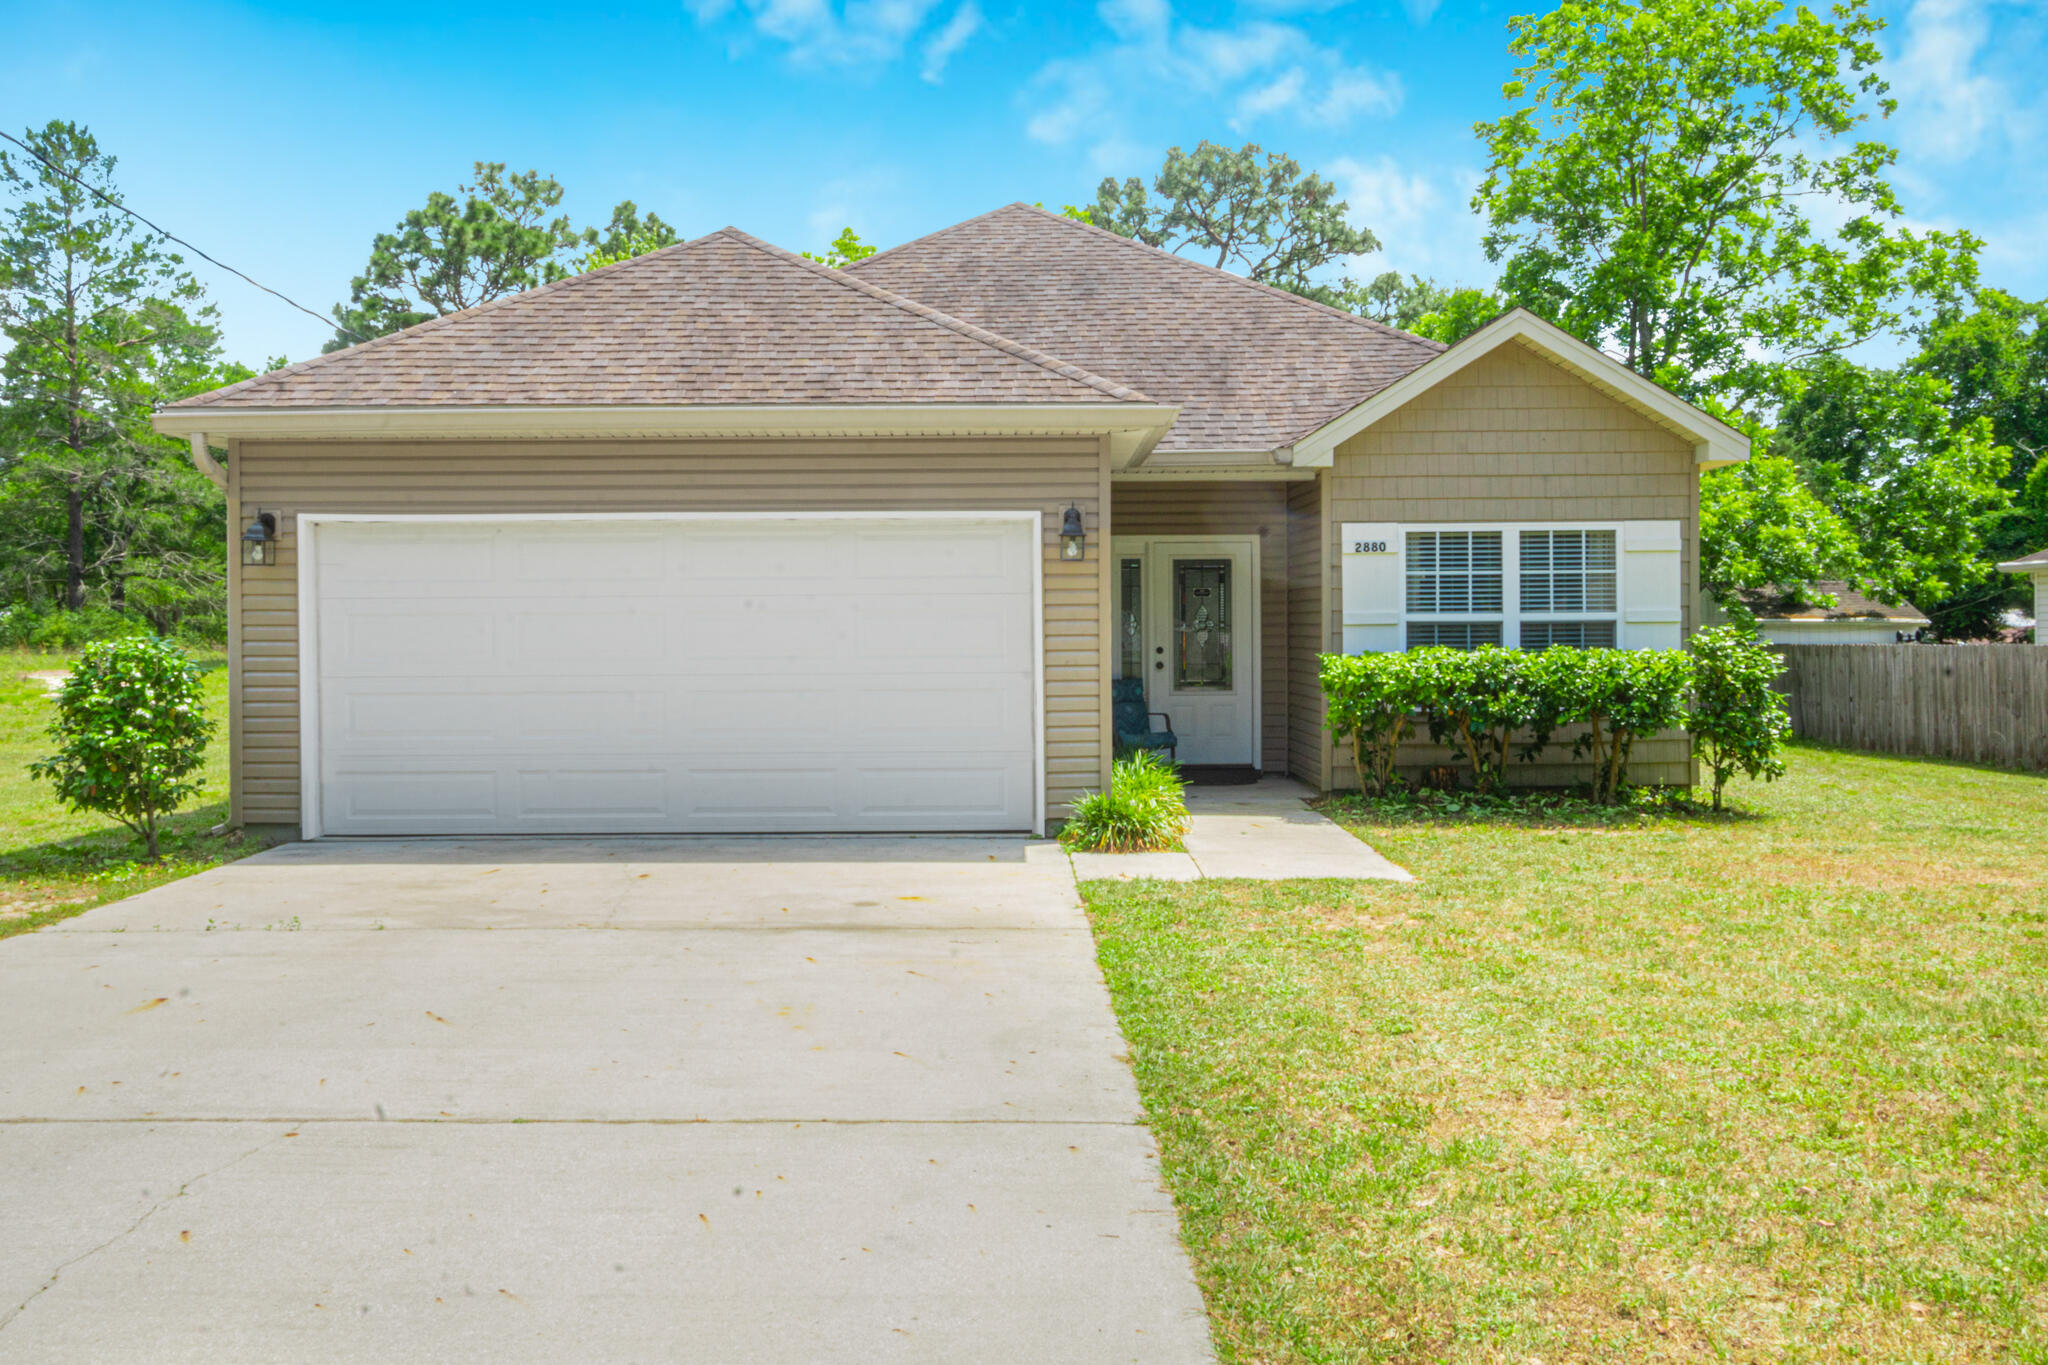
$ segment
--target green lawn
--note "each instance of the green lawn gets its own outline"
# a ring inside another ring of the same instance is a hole
[[[1341,804],[1331,812],[1419,877],[1418,883],[1094,883],[1085,889],[1107,973],[1224,1358],[1237,1361],[2048,1361],[2048,778],[1800,747],[1783,783],[1734,790],[1735,815],[1440,820]]]
[[[54,801],[48,784],[31,781],[25,766],[52,751],[46,731],[53,709],[50,690],[29,672],[69,668],[69,657],[0,651],[0,938],[30,930],[104,903],[244,855],[257,847],[237,835],[211,835],[207,831],[226,820],[226,674],[224,655],[201,656],[208,710],[222,724],[207,752],[204,789],[197,800],[167,823],[161,864],[141,863],[141,843],[119,824],[101,816],[68,812]]]

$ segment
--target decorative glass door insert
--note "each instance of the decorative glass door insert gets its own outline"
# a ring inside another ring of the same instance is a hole
[[[1231,690],[1233,677],[1232,560],[1223,558],[1173,558],[1171,574],[1171,597],[1174,667],[1173,686],[1176,691]]]
[[[1119,623],[1119,662],[1118,677],[1127,678],[1143,677],[1144,671],[1143,559],[1133,556],[1120,558],[1118,615]]]

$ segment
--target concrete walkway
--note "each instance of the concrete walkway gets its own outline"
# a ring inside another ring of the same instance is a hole
[[[1243,786],[1195,786],[1186,791],[1191,827],[1183,841],[1186,852],[1125,854],[1074,853],[1070,856],[1076,880],[1153,878],[1179,881],[1231,878],[1273,880],[1304,878],[1355,878],[1409,881],[1413,876],[1304,803],[1314,795],[1306,786],[1285,777],[1262,777],[1257,783]]]
[[[0,946],[0,1360],[373,1360],[1186,1362],[1211,1359],[1205,1320],[1064,856],[1045,842],[957,839],[400,841],[287,845]]]

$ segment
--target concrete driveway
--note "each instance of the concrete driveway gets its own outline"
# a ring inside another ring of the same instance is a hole
[[[0,945],[0,1360],[1193,1361],[1211,1358],[1204,1317],[1064,858],[1053,845],[1003,838],[331,842],[285,846]]]

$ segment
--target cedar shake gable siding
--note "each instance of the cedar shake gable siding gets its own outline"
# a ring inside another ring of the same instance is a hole
[[[1521,344],[1507,343],[1337,447],[1332,467],[1322,472],[1329,490],[1324,563],[1328,584],[1323,650],[1342,650],[1341,529],[1345,522],[1450,523],[1675,520],[1681,524],[1682,635],[1690,635],[1698,623],[1698,476],[1692,444]],[[1687,784],[1692,779],[1689,740],[1679,733],[1637,743],[1629,774],[1638,783]],[[1510,783],[1566,786],[1579,775],[1569,756],[1573,731],[1556,736],[1538,764],[1510,763]],[[1348,750],[1335,751],[1324,733],[1317,758],[1330,786],[1358,785]],[[1409,773],[1438,764],[1463,765],[1448,749],[1417,743],[1405,747],[1398,762]]]
[[[852,264],[846,270],[1029,345],[1048,351],[1180,407],[1179,419],[1157,448],[1163,458],[1182,451],[1267,451],[1287,446],[1444,352],[1444,346],[1020,202]]]

